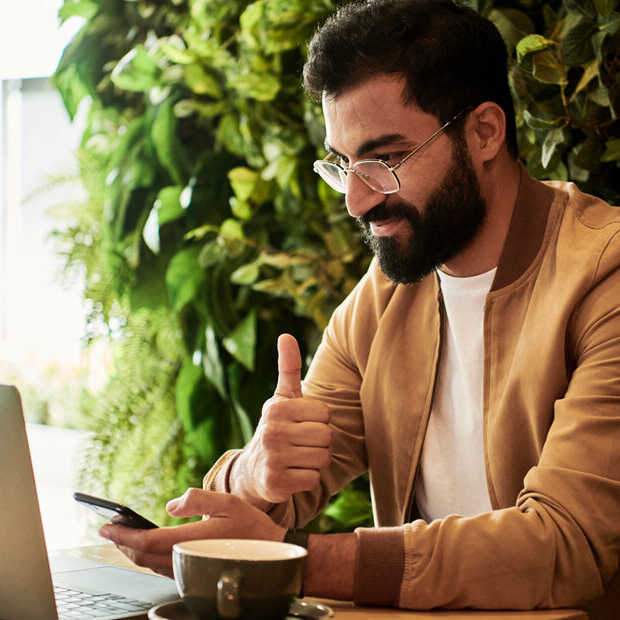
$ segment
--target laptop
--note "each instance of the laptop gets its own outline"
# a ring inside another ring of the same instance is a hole
[[[5,620],[64,620],[70,618],[112,620],[123,618],[145,618],[147,610],[155,604],[179,599],[174,581],[167,578],[60,554],[52,556],[51,567],[48,559],[20,397],[15,386],[0,385],[0,619]]]

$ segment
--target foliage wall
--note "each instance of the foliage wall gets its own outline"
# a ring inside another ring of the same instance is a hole
[[[329,190],[312,171],[312,160],[324,156],[321,109],[301,94],[300,77],[307,41],[317,25],[341,3],[334,0],[65,0],[60,17],[82,16],[86,23],[65,51],[54,78],[70,117],[84,111],[88,118],[79,153],[82,181],[89,195],[85,204],[65,206],[57,237],[68,267],[82,270],[86,277],[85,297],[90,301],[89,338],[108,338],[115,350],[115,368],[104,390],[83,396],[83,413],[97,437],[84,478],[88,489],[149,506],[153,517],[163,521],[161,506],[172,495],[200,482],[200,477],[224,449],[243,445],[251,435],[263,402],[272,392],[276,375],[275,337],[284,330],[296,334],[308,359],[332,311],[366,269],[369,257],[343,207],[342,197]],[[618,0],[492,2],[481,0],[467,3],[496,22],[511,53],[511,80],[517,104],[521,154],[536,177],[573,179],[589,191],[617,201],[620,146],[616,116],[618,108]],[[345,529],[370,519],[363,481],[335,501],[320,527]]]

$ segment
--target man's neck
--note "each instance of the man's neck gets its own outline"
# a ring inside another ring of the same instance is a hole
[[[483,171],[479,180],[482,195],[487,205],[487,213],[481,228],[472,242],[459,255],[443,264],[440,269],[447,274],[458,277],[467,277],[487,272],[497,266],[508,232],[519,189],[521,171],[519,163],[506,155],[494,161]]]

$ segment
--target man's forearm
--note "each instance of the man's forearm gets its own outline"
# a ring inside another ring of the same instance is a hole
[[[304,594],[313,596],[343,600],[353,600],[356,556],[357,544],[356,535],[352,533],[340,534],[310,535],[308,541],[308,556],[306,560],[304,579]]]

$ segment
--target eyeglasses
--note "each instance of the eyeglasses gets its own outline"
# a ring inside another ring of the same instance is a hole
[[[347,178],[350,171],[355,174],[372,190],[384,194],[390,194],[398,192],[400,188],[400,182],[395,171],[447,129],[454,122],[472,108],[462,110],[438,129],[427,139],[417,146],[395,165],[391,166],[382,160],[374,159],[360,160],[350,167],[346,168],[334,162],[328,160],[333,154],[328,155],[328,158],[315,161],[312,169],[333,189],[341,193],[347,193]]]

